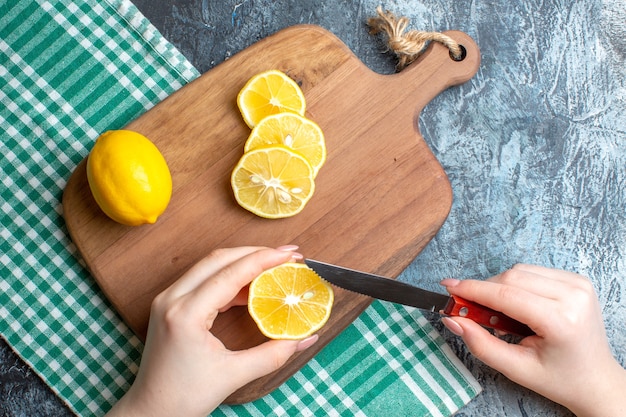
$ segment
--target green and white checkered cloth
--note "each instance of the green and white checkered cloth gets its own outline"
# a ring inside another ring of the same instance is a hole
[[[128,0],[0,0],[0,165],[1,169],[0,330],[11,346],[78,415],[102,415],[125,393],[136,374],[143,346],[113,310],[89,274],[68,236],[62,216],[61,196],[74,167],[87,155],[96,137],[103,131],[120,128],[199,75],[186,59],[158,33]],[[390,415],[443,416],[452,414],[480,392],[479,385],[448,348],[443,340],[418,311],[377,301],[348,328],[295,375],[270,395],[243,406],[220,406],[214,416],[319,415],[372,416]]]

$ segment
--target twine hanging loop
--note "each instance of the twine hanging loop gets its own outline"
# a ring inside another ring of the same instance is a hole
[[[397,55],[398,59],[396,70],[400,71],[410,64],[421,55],[430,41],[438,42],[446,46],[450,51],[451,56],[457,60],[462,59],[463,53],[462,47],[450,37],[442,33],[413,30],[406,32],[409,22],[408,17],[398,17],[389,11],[384,12],[381,6],[377,6],[377,16],[368,19],[367,23],[370,28],[370,34],[375,35],[382,32],[387,35],[387,46]]]

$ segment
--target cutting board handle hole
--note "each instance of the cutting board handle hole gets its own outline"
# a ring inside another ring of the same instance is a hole
[[[463,61],[466,57],[467,55],[467,51],[465,47],[463,45],[459,44],[458,46],[460,50],[460,54],[457,56],[455,56],[452,52],[452,50],[450,50],[449,54],[451,59],[457,62]]]

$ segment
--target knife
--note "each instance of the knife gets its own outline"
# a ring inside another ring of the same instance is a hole
[[[535,334],[528,326],[502,313],[454,295],[446,295],[426,290],[392,279],[330,264],[310,259],[305,259],[305,263],[321,277],[332,284],[347,290],[390,302],[397,303],[450,316],[466,317],[486,327],[525,337]]]

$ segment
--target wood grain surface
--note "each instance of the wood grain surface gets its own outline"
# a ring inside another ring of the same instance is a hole
[[[460,63],[451,59],[446,48],[433,43],[420,59],[399,74],[381,75],[368,70],[337,37],[316,26],[304,25],[287,28],[247,48],[186,86],[125,127],[148,136],[164,154],[173,176],[174,188],[171,204],[155,225],[128,227],[113,222],[100,211],[88,190],[84,160],[70,178],[63,196],[64,215],[70,235],[98,284],[127,323],[143,339],[145,335],[152,298],[214,248],[244,245],[276,246],[291,243],[300,245],[300,251],[307,257],[394,277],[404,270],[441,227],[451,207],[452,193],[447,176],[418,131],[418,115],[427,103],[445,88],[468,81],[477,71],[480,59],[478,48],[470,37],[460,32],[445,32],[465,47],[468,56]],[[230,172],[242,154],[249,131],[236,108],[236,94],[251,76],[266,69],[281,69],[300,84],[307,100],[307,116],[318,123],[326,135],[328,158],[316,179],[316,192],[305,209],[293,218],[274,220],[262,219],[237,206],[230,188]],[[314,347],[294,356],[285,367],[240,389],[228,398],[229,403],[247,402],[268,393],[294,373],[349,324],[368,306],[370,299],[336,289],[336,300],[329,323],[319,332],[320,340]],[[232,309],[218,318],[213,331],[231,350],[253,346],[265,340],[249,317],[245,307]]]

